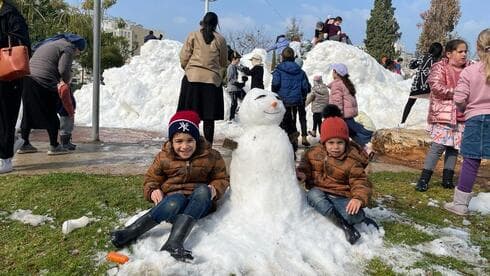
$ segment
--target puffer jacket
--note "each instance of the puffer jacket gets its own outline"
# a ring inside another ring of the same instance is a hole
[[[355,118],[358,114],[358,108],[357,101],[355,97],[351,95],[349,91],[341,79],[336,79],[327,86],[330,88],[330,92],[329,103],[337,105],[343,113],[344,118]]]
[[[291,106],[302,105],[311,89],[311,85],[310,85],[305,72],[301,68],[299,65],[292,61],[285,61],[276,66],[276,67],[272,74],[271,91],[278,93],[285,106]]]
[[[307,105],[311,103],[311,111],[314,113],[321,113],[326,105],[329,103],[329,91],[327,85],[323,83],[319,83],[321,84],[315,84],[313,87],[311,92],[308,96],[305,105]]]
[[[277,42],[273,45],[267,48],[266,51],[269,52],[273,50],[275,50],[276,55],[281,55],[282,51],[287,47],[288,47],[290,42],[287,38],[283,37],[280,37]]]
[[[364,169],[368,164],[368,157],[357,144],[350,142],[346,148],[346,152],[338,158],[329,157],[324,145],[320,144],[306,151],[297,170],[306,174],[306,184],[307,188],[315,187],[330,194],[350,198],[356,198],[362,202],[362,207],[367,207],[372,194],[372,185],[369,181]]]
[[[223,77],[221,68],[228,66],[228,50],[225,39],[219,33],[214,32],[215,37],[210,44],[206,44],[203,36],[200,31],[196,31],[190,33],[184,43],[180,53],[180,62],[182,67],[189,82],[199,82],[213,84],[217,87],[221,86]]]
[[[174,152],[169,141],[162,146],[162,149],[156,156],[152,164],[145,175],[144,184],[144,198],[151,202],[151,195],[152,191],[158,189],[162,190],[164,196],[175,193],[182,193],[189,196],[193,191],[196,184],[203,183],[211,185],[215,188],[217,193],[214,202],[221,198],[229,185],[229,176],[227,173],[225,163],[219,152],[211,148],[210,144],[201,137],[197,151],[189,160],[181,160]]]
[[[454,89],[458,82],[461,71],[456,71],[453,66],[450,65],[448,59],[444,58],[432,66],[428,80],[428,83],[430,87],[430,100],[427,120],[429,124],[433,124],[438,123],[455,125],[459,121],[464,121],[464,114],[458,111],[453,99],[454,93]]]

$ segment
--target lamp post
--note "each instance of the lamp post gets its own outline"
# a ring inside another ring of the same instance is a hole
[[[205,9],[204,13],[206,14],[209,10],[209,2],[213,2],[217,0],[204,0],[205,4]]]
[[[93,36],[93,90],[92,113],[92,141],[99,141],[99,106],[100,84],[100,77],[101,41],[101,0],[95,0],[94,3]]]

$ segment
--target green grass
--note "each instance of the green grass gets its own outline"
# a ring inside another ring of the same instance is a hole
[[[450,213],[443,208],[443,204],[452,200],[453,194],[452,190],[443,189],[440,184],[440,176],[436,174],[434,175],[427,192],[423,193],[415,191],[415,187],[409,184],[417,181],[419,175],[412,173],[394,173],[382,172],[370,174],[370,179],[374,186],[374,199],[383,199],[383,205],[406,218],[414,223],[424,226],[431,226],[440,228],[447,227],[458,227],[465,228],[469,230],[471,242],[476,245],[481,247],[480,254],[483,258],[490,259],[490,239],[488,239],[490,226],[490,217],[472,213],[464,219],[470,221],[471,225],[463,226],[463,217]],[[382,227],[385,229],[385,242],[389,244],[399,244],[414,245],[430,241],[439,237],[427,234],[416,229],[412,226],[405,223],[395,222],[381,222]],[[468,269],[473,267],[471,265],[451,257],[440,257],[428,254],[424,261],[415,263],[415,267],[424,269],[431,274],[435,274],[430,267],[432,265],[440,265],[468,274]],[[439,207],[428,206],[429,199],[437,200]],[[475,191],[479,192],[479,187],[475,186]],[[393,198],[386,198],[385,195],[389,195]],[[487,268],[486,272],[490,274],[490,269]]]
[[[53,218],[54,222],[35,227],[5,218],[0,224],[0,275],[8,274],[25,275],[39,274],[40,270],[47,270],[51,273],[62,275],[91,274],[104,274],[107,269],[107,265],[95,266],[94,258],[97,252],[103,252],[114,248],[109,245],[107,236],[110,230],[117,226],[117,215],[119,211],[133,214],[136,210],[150,207],[142,198],[142,177],[103,176],[80,174],[52,174],[40,176],[16,176],[0,177],[0,210],[10,213],[18,209],[32,209],[33,214],[48,215]],[[61,228],[63,221],[80,217],[89,213],[100,221],[93,222],[86,227],[78,229],[66,236],[62,235]]]
[[[132,177],[79,174],[68,173],[33,176],[4,176],[0,178],[0,275],[35,275],[47,270],[50,275],[103,275],[110,266],[106,262],[99,266],[95,260],[97,253],[114,250],[108,239],[108,233],[119,225],[120,212],[132,215],[151,206],[142,196],[142,176]],[[473,244],[481,247],[480,255],[488,259],[490,255],[490,241],[488,232],[490,228],[490,217],[473,214],[467,218],[472,224],[464,227],[462,218],[445,211],[442,207],[443,202],[452,199],[452,192],[438,187],[438,176],[434,177],[434,181],[427,193],[416,192],[410,183],[416,181],[418,175],[409,173],[375,173],[369,176],[375,187],[374,199],[383,199],[383,206],[390,209],[404,218],[404,222],[382,221],[380,225],[385,231],[385,243],[387,247],[400,244],[411,246],[439,238],[416,229],[412,223],[439,228],[446,227],[462,227],[468,229]],[[412,268],[420,268],[432,275],[438,275],[431,266],[440,265],[467,274],[475,274],[471,265],[453,258],[425,254],[425,258],[413,264]],[[54,222],[35,227],[5,218],[17,209],[28,209],[39,215],[48,215],[53,218]],[[60,232],[63,221],[80,217],[86,215],[98,220],[65,236]],[[365,265],[365,273],[369,275],[396,275],[391,267],[380,258],[374,258]],[[430,198],[439,201],[439,207],[426,206]]]

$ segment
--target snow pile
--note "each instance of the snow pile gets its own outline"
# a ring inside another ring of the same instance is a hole
[[[120,273],[124,275],[156,274],[243,275],[276,275],[355,274],[362,270],[363,261],[372,256],[375,249],[381,252],[383,231],[377,232],[373,226],[359,225],[363,237],[352,247],[346,240],[343,232],[309,206],[297,182],[294,166],[293,153],[287,136],[278,125],[282,119],[285,110],[282,104],[272,104],[277,101],[276,94],[255,88],[249,92],[242,105],[243,114],[240,119],[244,127],[244,133],[237,139],[238,147],[233,153],[230,169],[231,191],[217,212],[199,221],[197,226],[185,244],[192,249],[194,257],[193,265],[177,262],[166,252],[157,251],[168,237],[170,225],[162,224],[140,239],[133,247],[129,262],[121,267]]]
[[[158,131],[165,131],[167,122],[176,110],[180,89],[180,85],[184,72],[180,67],[179,54],[182,44],[176,41],[168,40],[151,40],[142,47],[140,56],[136,56],[127,64],[121,67],[105,70],[104,75],[105,85],[101,86],[100,97],[100,126],[105,127],[131,128]],[[411,80],[401,81],[399,76],[386,70],[370,56],[358,48],[329,40],[318,45],[308,54],[303,68],[312,81],[313,74],[322,74],[326,83],[331,80],[331,75],[327,65],[337,62],[343,62],[348,66],[352,79],[357,88],[357,94],[360,111],[365,112],[377,128],[394,127],[398,124],[403,108],[408,96]],[[77,104],[76,124],[81,125],[92,125],[92,84],[87,84],[75,93]],[[408,119],[407,124],[412,127],[424,127],[427,110],[427,100],[418,100],[413,109]],[[216,127],[215,134],[218,139],[227,136],[237,136],[241,129],[235,124],[228,124],[221,120]],[[251,67],[249,59],[253,53],[257,53],[265,59],[266,54],[263,49],[256,49],[252,52],[243,56],[241,63],[246,66]],[[224,92],[225,102],[225,118],[228,118],[230,100],[228,94]],[[264,82],[266,88],[270,88],[271,74],[265,69]],[[311,111],[308,111],[308,122],[311,127]]]
[[[16,220],[21,222],[25,224],[29,224],[33,226],[37,226],[46,222],[53,222],[53,218],[50,217],[46,215],[33,215],[31,210],[27,210],[19,209],[12,213],[8,218],[12,220]]]
[[[469,204],[469,210],[472,211],[480,212],[481,214],[486,215],[490,214],[490,193],[479,193],[477,196],[472,198]]]
[[[377,128],[395,128],[400,121],[403,110],[408,98],[412,80],[402,80],[401,76],[391,72],[382,67],[373,57],[361,50],[353,46],[333,41],[325,41],[315,46],[307,55],[302,69],[307,73],[312,83],[312,76],[316,74],[322,75],[324,82],[329,83],[332,79],[331,72],[328,68],[331,63],[344,63],[348,67],[350,78],[356,88],[357,93],[356,96],[360,111],[364,111],[373,122]],[[407,124],[411,127],[423,128],[425,126],[428,107],[428,100],[417,100],[407,120]]]

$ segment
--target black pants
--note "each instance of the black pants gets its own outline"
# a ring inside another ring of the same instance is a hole
[[[47,129],[47,131],[49,138],[50,145],[55,147],[58,146],[59,143],[57,141],[58,133],[58,129]],[[28,144],[30,143],[29,138],[31,130],[30,128],[21,128],[21,136],[24,141],[24,144]]]
[[[322,115],[322,113],[318,112],[320,113],[313,113],[313,132],[316,132],[317,128],[318,128],[319,133],[321,133]]]
[[[293,117],[294,123],[296,123],[296,119],[298,113],[299,116],[299,120],[301,129],[301,135],[303,136],[307,136],[307,129],[306,112],[304,102],[303,104],[295,106],[292,107]]]
[[[22,80],[18,80],[14,81],[0,81],[0,159],[7,159],[13,157],[13,149],[15,133],[15,127],[19,111],[21,101],[22,89]]]
[[[235,118],[235,114],[238,106],[238,96],[240,92],[238,91],[234,91],[230,92],[231,99],[230,112],[229,119],[231,120]]]
[[[204,136],[207,141],[212,145],[214,138],[214,132],[215,124],[214,120],[204,120],[203,122],[203,126]]]
[[[290,107],[286,107],[286,111],[284,115],[283,119],[280,125],[281,128],[285,130],[289,137],[294,133],[297,132],[296,124],[294,114],[295,114],[294,110],[298,108],[295,106],[288,106]],[[292,142],[290,138],[290,140],[291,144],[292,144],[293,150],[295,153],[298,148],[297,140]]]
[[[416,98],[409,98],[404,108],[404,109],[401,122],[402,124],[405,123],[406,120],[413,106],[416,101]]]

